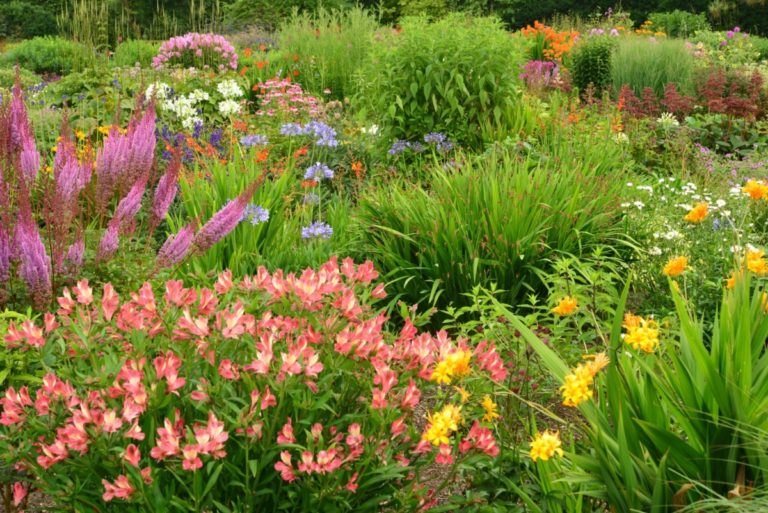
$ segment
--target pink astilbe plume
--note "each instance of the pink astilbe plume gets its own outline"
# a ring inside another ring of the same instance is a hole
[[[20,200],[19,211],[14,236],[15,253],[19,261],[18,273],[20,278],[24,280],[36,307],[44,308],[52,297],[51,271],[51,262],[41,238],[37,224],[33,218],[28,194],[22,185],[19,196]]]
[[[35,140],[28,127],[26,130],[22,130],[21,153],[20,151],[19,164],[20,170],[25,180],[29,183],[33,182],[37,175],[40,165],[40,155],[37,150]]]
[[[141,206],[141,202],[146,188],[147,180],[146,174],[136,182],[126,196],[121,200],[116,209],[113,218],[111,222],[118,224],[120,233],[126,233],[128,228],[132,223]]]
[[[102,262],[109,260],[113,257],[117,250],[119,245],[119,224],[114,218],[110,222],[100,241],[97,253],[97,261]]]
[[[9,235],[3,226],[0,224],[0,286],[1,286],[7,283],[10,277],[11,243]]]
[[[248,186],[246,190],[235,199],[230,201],[213,216],[200,230],[196,235],[193,241],[193,245],[197,254],[202,254],[237,227],[243,217],[245,210],[259,183],[258,181]]]
[[[178,177],[181,167],[181,152],[176,152],[163,175],[158,182],[155,192],[153,200],[149,230],[150,234],[160,224],[165,217],[177,193],[178,187]]]
[[[158,252],[157,257],[157,265],[158,269],[171,267],[179,263],[185,258],[188,253],[195,235],[195,224],[191,223],[182,228],[177,234],[169,236]]]
[[[65,268],[68,273],[73,276],[77,274],[80,270],[82,268],[85,248],[84,240],[81,236],[73,243],[69,247],[66,254],[64,262]]]
[[[156,117],[154,106],[150,105],[140,118],[134,118],[130,124],[126,133],[121,135],[115,127],[111,130],[96,158],[96,174],[98,179],[96,193],[97,209],[103,213],[116,191],[132,187],[140,178],[150,173],[154,160],[154,154],[156,142],[155,129],[155,121]]]

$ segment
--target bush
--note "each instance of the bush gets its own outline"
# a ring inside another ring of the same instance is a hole
[[[609,36],[592,36],[577,45],[571,56],[571,75],[573,86],[577,88],[583,93],[591,86],[597,95],[610,88],[612,81],[611,75],[612,71],[612,55],[616,39]]]
[[[711,30],[711,27],[704,13],[695,14],[677,9],[671,12],[663,12],[651,13],[648,18],[653,24],[654,30],[664,32],[670,37],[686,38],[699,31]]]
[[[612,58],[611,67],[611,72],[614,94],[617,95],[624,84],[628,85],[637,96],[641,96],[645,87],[650,87],[657,97],[661,97],[667,84],[674,83],[678,91],[683,94],[693,94],[694,57],[686,47],[684,42],[680,40],[662,38],[652,42],[646,38],[633,36],[620,38]]]
[[[372,265],[333,260],[297,275],[260,269],[256,275],[233,281],[231,273],[221,273],[211,288],[187,289],[181,281],[169,281],[157,296],[149,282],[132,294],[120,297],[108,284],[100,295],[84,280],[60,297],[57,315],[45,315],[45,334],[40,323],[26,322],[10,326],[4,340],[11,349],[35,359],[46,377],[25,387],[1,390],[0,469],[24,469],[7,472],[47,495],[59,510],[135,513],[149,511],[301,511],[375,513],[385,504],[394,511],[416,511],[433,497],[427,488],[441,489],[451,482],[456,465],[490,462],[500,451],[493,432],[495,421],[479,398],[487,397],[497,418],[495,397],[503,391],[508,373],[494,343],[451,340],[444,331],[436,336],[419,332],[409,318],[399,334],[385,328],[386,319],[373,304],[386,294]],[[450,471],[434,474],[445,464]]]
[[[158,52],[159,44],[141,40],[130,40],[119,44],[116,48],[114,54],[113,61],[116,66],[130,67],[138,63],[143,67],[147,68],[152,64],[152,60]]]
[[[519,40],[512,39],[496,18],[475,18],[453,13],[441,21],[430,23],[424,18],[406,18],[402,23],[402,31],[391,35],[374,45],[371,58],[361,76],[361,100],[372,116],[378,116],[385,135],[392,139],[415,140],[430,132],[442,132],[462,145],[479,146],[483,144],[483,135],[493,128],[514,125],[513,111],[520,98],[518,73],[524,58],[524,51]]]
[[[22,40],[42,36],[56,35],[57,29],[56,20],[53,13],[41,6],[26,1],[14,0],[6,4],[0,6],[0,36],[13,40]]]
[[[297,62],[298,80],[307,91],[320,96],[325,89],[330,89],[330,94],[333,98],[342,99],[355,93],[355,75],[367,57],[371,46],[374,32],[379,27],[376,20],[369,12],[357,7],[351,10],[339,11],[331,11],[321,8],[314,14],[295,14],[281,26],[278,36],[278,44],[282,52]]]
[[[11,67],[6,68],[0,68],[0,89],[11,89],[15,82],[17,73],[15,68]],[[25,68],[19,68],[19,76],[22,88],[26,88],[37,84],[41,82],[41,78]]]
[[[56,37],[38,37],[23,41],[10,47],[4,54],[0,55],[0,62],[7,66],[17,64],[36,73],[47,73],[66,74],[84,68],[88,63],[92,63],[95,58],[86,47],[73,41]]]
[[[488,156],[460,163],[458,171],[450,172],[435,170],[430,191],[411,185],[371,190],[361,198],[360,214],[366,254],[372,255],[398,297],[409,303],[426,303],[442,292],[436,302],[439,306],[467,304],[467,296],[475,284],[495,284],[504,292],[499,296],[502,301],[517,304],[530,290],[540,288],[539,274],[547,271],[551,257],[563,253],[579,254],[616,234],[615,223],[618,218],[618,204],[605,200],[618,194],[623,184],[597,172],[598,167],[575,159],[548,159],[549,164],[536,164],[516,157],[502,150],[494,150]]]

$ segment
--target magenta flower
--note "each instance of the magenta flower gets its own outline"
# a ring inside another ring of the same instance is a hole
[[[41,238],[37,224],[33,219],[30,206],[26,203],[21,205],[19,212],[14,235],[14,241],[19,262],[18,275],[26,284],[36,306],[41,309],[50,301],[52,294],[52,288],[50,274],[51,262]]]
[[[84,256],[85,246],[83,238],[80,238],[69,246],[65,259],[66,268],[71,275],[76,275],[82,267]]]
[[[177,193],[178,187],[178,176],[181,166],[181,154],[177,153],[168,166],[165,173],[159,180],[154,194],[150,224],[150,233],[156,228],[165,217]]]
[[[137,181],[125,197],[121,200],[116,209],[111,222],[117,223],[120,231],[124,232],[127,226],[133,221],[141,206],[141,202],[146,188],[147,180],[146,176]]]
[[[163,268],[171,267],[181,262],[187,254],[191,246],[195,233],[195,228],[194,224],[189,224],[182,228],[177,234],[169,236],[166,241],[160,249],[157,256],[157,268]]]
[[[254,182],[239,196],[235,199],[230,201],[213,216],[201,229],[194,238],[193,244],[198,253],[203,253],[228,234],[239,224],[242,219],[247,206],[258,184]]]
[[[110,222],[102,237],[101,241],[100,241],[97,253],[97,261],[103,262],[112,258],[118,249],[119,243],[119,222],[115,222],[115,217]]]

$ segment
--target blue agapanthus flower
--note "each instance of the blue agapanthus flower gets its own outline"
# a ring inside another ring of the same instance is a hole
[[[253,225],[257,225],[261,223],[267,222],[269,219],[269,213],[268,209],[267,209],[255,204],[249,204],[246,208],[242,217],[242,221],[248,221]]]
[[[320,181],[323,179],[332,179],[334,175],[334,171],[325,164],[317,162],[309,167],[306,172],[304,176],[304,180],[311,180]]]
[[[331,238],[333,232],[333,228],[329,225],[320,221],[316,221],[310,225],[302,228],[302,238],[305,239],[321,238],[326,240]]]
[[[244,136],[239,140],[241,144],[246,147],[261,146],[265,146],[268,144],[268,140],[266,136],[257,134],[252,135],[248,135]]]

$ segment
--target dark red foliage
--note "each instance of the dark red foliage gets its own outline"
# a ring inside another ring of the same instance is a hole
[[[710,113],[719,113],[741,118],[754,119],[765,116],[765,98],[761,93],[763,85],[763,79],[759,72],[755,71],[752,75],[748,77],[736,71],[727,71],[721,68],[707,70],[706,79],[699,81],[698,93],[702,104]]]
[[[689,114],[693,111],[695,104],[694,98],[689,96],[680,94],[677,89],[674,83],[670,83],[665,86],[664,93],[661,103],[667,111],[675,115],[679,118],[682,118]]]

